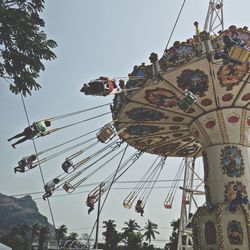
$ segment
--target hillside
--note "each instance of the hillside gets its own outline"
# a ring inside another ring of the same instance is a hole
[[[53,235],[53,230],[52,225],[48,223],[47,217],[46,217],[39,213],[36,203],[33,201],[31,196],[27,195],[21,198],[16,198],[11,196],[7,196],[0,193],[0,235],[3,235],[9,232],[10,228],[15,225],[20,225],[25,223],[31,226],[36,223],[38,223],[41,225],[45,225],[49,227],[50,231]]]

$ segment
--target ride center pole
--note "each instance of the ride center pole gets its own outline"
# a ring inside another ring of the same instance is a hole
[[[100,210],[101,196],[101,192],[102,184],[100,184],[99,189],[99,193],[98,208],[97,214],[96,229],[96,234],[95,245],[95,249],[98,249],[98,240],[99,226],[99,222]]]

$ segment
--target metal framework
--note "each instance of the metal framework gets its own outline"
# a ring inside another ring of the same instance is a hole
[[[194,198],[194,195],[203,195],[206,193],[196,189],[203,184],[203,180],[195,172],[195,160],[191,158],[185,158],[185,170],[183,187],[180,188],[183,190],[182,197],[180,220],[178,234],[178,243],[177,250],[189,250],[193,249],[192,227],[191,223],[193,215],[191,210],[193,203],[197,210],[198,206]],[[204,26],[204,31],[205,31],[211,34],[216,34],[216,32],[220,30],[222,31],[224,30],[223,9],[223,0],[210,0],[206,18]],[[194,176],[198,177],[201,182],[198,186],[194,187]]]
[[[178,245],[177,250],[189,250],[193,249],[192,226],[191,222],[193,215],[192,209],[194,204],[196,210],[199,207],[195,199],[195,195],[203,195],[206,193],[197,189],[204,183],[202,179],[195,171],[195,158],[185,158],[185,169],[183,185],[184,186],[180,187],[183,191],[182,195],[181,208],[180,220],[178,232]],[[199,180],[198,185],[194,183],[194,178]]]
[[[221,30],[222,32],[224,30],[223,11],[223,0],[210,0],[207,14],[204,27],[204,31],[205,31],[211,34],[216,34],[216,30],[217,31]]]

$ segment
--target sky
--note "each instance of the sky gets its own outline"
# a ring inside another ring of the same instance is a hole
[[[85,96],[79,91],[83,83],[102,75],[116,78],[125,77],[132,71],[134,65],[138,65],[144,62],[149,65],[149,57],[152,52],[158,53],[159,57],[163,54],[166,44],[183,1],[179,0],[107,0],[103,1],[93,0],[54,0],[45,2],[45,9],[42,15],[46,23],[45,31],[50,39],[56,40],[58,46],[55,50],[58,59],[50,62],[45,62],[45,71],[41,73],[38,81],[41,85],[42,89],[25,98],[28,115],[31,122],[49,117],[53,117],[113,102],[113,96],[103,97]],[[25,142],[13,149],[7,139],[22,130],[28,125],[20,97],[11,93],[7,82],[0,78],[0,110],[1,118],[0,151],[2,163],[0,180],[2,193],[8,195],[19,195],[40,192],[44,189],[39,169],[37,168],[24,174],[14,174],[13,169],[21,158],[34,152],[32,141]],[[172,211],[164,209],[163,204],[172,182],[163,182],[155,184],[158,188],[154,189],[146,206],[143,218],[132,209],[128,210],[122,207],[122,202],[134,185],[128,181],[138,181],[156,157],[147,153],[137,164],[120,179],[126,183],[119,183],[115,184],[108,197],[100,218],[100,222],[111,219],[116,221],[118,232],[124,226],[124,222],[133,219],[143,228],[148,218],[157,224],[160,234],[152,244],[163,246],[171,234],[170,222],[180,216],[181,190],[177,191]],[[90,233],[96,217],[96,208],[91,215],[87,215],[87,209],[85,202],[88,192],[96,186],[91,184],[100,182],[117,167],[117,163],[110,162],[108,167],[92,176],[85,187],[80,188],[70,195],[60,191],[54,193],[54,197],[50,199],[56,226],[66,224],[70,232],[74,231],[78,233]],[[208,6],[208,0],[187,0],[169,45],[177,40],[184,41],[194,35],[193,21],[198,21],[202,29],[205,19]],[[101,127],[113,119],[110,114],[88,122],[67,128],[43,138],[36,140],[36,145],[39,152],[43,150],[54,146],[97,128]],[[224,2],[224,18],[225,28],[233,24],[239,27],[249,26],[249,18],[250,0],[244,0],[234,1],[228,0]],[[42,164],[42,171],[46,182],[52,179],[62,172],[61,164],[69,153]],[[53,127],[61,127],[109,111],[109,106],[53,122]],[[180,164],[181,159],[168,158],[159,180],[169,180],[173,179]],[[48,217],[51,222],[48,206],[41,198],[41,194],[31,194],[37,203],[40,212]],[[202,159],[197,159],[197,172],[202,175]],[[102,240],[101,233],[98,238]],[[94,153],[90,150],[88,154]]]

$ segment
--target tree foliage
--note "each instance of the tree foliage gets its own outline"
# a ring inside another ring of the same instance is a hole
[[[67,239],[70,243],[69,246],[73,248],[77,246],[78,242],[78,234],[74,232],[71,232]]]
[[[123,223],[127,226],[121,229],[124,230],[124,234],[127,234],[131,232],[137,231],[141,228],[140,227],[135,220],[130,220],[132,219],[128,220],[130,221]]]
[[[57,230],[56,228],[57,235],[59,242],[64,239],[66,238],[67,232],[68,229],[67,229],[66,225],[62,224],[64,225],[61,225]]]
[[[116,229],[116,225],[114,220],[109,219],[108,221],[103,221],[103,228],[106,229],[102,234],[104,237],[104,242],[98,242],[98,247],[105,250],[160,250],[160,248],[155,248],[153,245],[143,241],[143,237],[150,243],[149,237],[154,238],[152,233],[156,234],[157,225],[148,220],[144,229],[145,233],[141,233],[140,227],[135,220],[130,220],[124,223],[126,225],[120,233]],[[55,242],[55,235],[51,234],[48,227],[37,223],[32,225],[23,224],[17,225],[12,227],[9,233],[0,237],[0,242],[1,242],[9,246],[14,250],[30,250],[35,247],[39,250],[43,250],[47,249],[49,243],[53,245]],[[57,230],[57,237],[60,238],[60,249],[70,249],[74,248],[81,249],[90,248],[94,240],[89,238],[89,234],[83,234],[79,239],[77,233],[71,232],[67,236],[67,226],[63,224]],[[151,233],[144,234],[147,232],[151,232]]]
[[[39,248],[37,249],[41,250],[45,249],[45,244],[48,240],[50,235],[49,228],[46,226],[40,226],[40,225],[36,223],[31,226],[24,224],[13,226],[10,230],[10,232],[3,237],[2,236],[1,242],[2,242],[13,249],[14,250],[26,250],[31,249],[32,243],[35,243],[35,238],[38,237]]]
[[[43,62],[45,60],[51,60],[56,58],[56,56],[51,49],[57,46],[56,42],[50,39],[47,39],[47,35],[40,29],[45,26],[45,21],[38,15],[44,10],[44,0],[1,0],[0,3],[0,77],[4,78],[10,82],[10,90],[16,94],[21,93],[26,95],[27,93],[31,95],[32,89],[37,90],[42,87],[36,82],[39,75],[39,72],[45,69]]]
[[[166,244],[165,247],[166,250],[176,250],[178,245],[178,233],[179,223],[180,223],[179,219],[175,221],[172,221],[171,224],[172,229],[173,227],[172,231],[172,234],[169,239],[170,240],[169,243]]]
[[[20,226],[13,226],[8,234],[4,237],[3,242],[4,243],[9,246],[14,250],[24,250],[28,249],[30,244],[27,239],[27,234],[30,230],[30,228],[25,224],[24,224]]]
[[[122,235],[121,234],[117,232],[116,227],[116,223],[115,225],[114,220],[109,220],[107,221],[103,221],[104,226],[102,227],[107,229],[106,230],[106,231],[102,233],[105,239],[105,242],[104,249],[107,250],[109,249],[110,250],[116,249],[118,244],[121,240],[122,239]]]
[[[59,242],[59,246],[63,246],[62,245],[64,241],[67,237],[67,233],[68,229],[66,225],[62,224],[64,225],[62,225],[58,228],[56,230],[56,235],[57,239]]]
[[[148,220],[148,222],[147,222],[144,230],[145,230],[144,234],[142,235],[145,237],[149,244],[150,245],[152,239],[155,239],[155,234],[159,234],[160,233],[156,230],[158,226],[156,226],[158,225],[152,222],[153,221]]]
[[[131,220],[131,218],[129,221],[124,223],[127,226],[123,228],[122,227],[123,233],[123,241],[125,244],[127,250],[133,250],[140,249],[142,242],[143,237],[141,233],[139,232],[140,228],[140,227],[135,220]]]
[[[38,240],[39,246],[38,245],[38,250],[43,250],[45,249],[45,245],[49,239],[50,233],[49,228],[46,226],[42,226],[40,230],[40,232]]]

